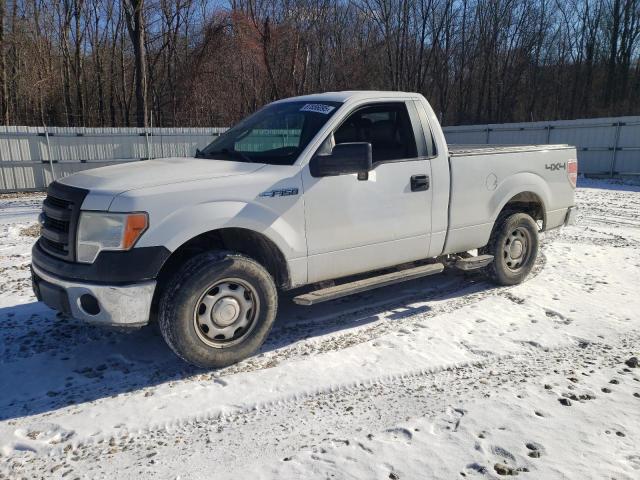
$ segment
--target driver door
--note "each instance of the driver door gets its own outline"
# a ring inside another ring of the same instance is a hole
[[[426,258],[429,250],[431,222],[431,189],[422,182],[412,182],[412,177],[430,180],[430,162],[426,156],[423,133],[413,103],[393,102],[368,104],[356,108],[325,141],[319,150],[328,153],[335,144],[351,142],[368,142],[372,144],[373,167],[365,181],[355,174],[323,177],[312,177],[308,164],[303,170],[306,233],[308,253],[308,279],[310,283],[359,273]]]

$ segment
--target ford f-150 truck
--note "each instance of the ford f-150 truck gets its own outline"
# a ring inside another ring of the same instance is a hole
[[[181,358],[201,367],[222,367],[252,355],[265,340],[276,317],[279,291],[298,289],[291,294],[297,304],[310,305],[370,289],[441,272],[446,267],[481,269],[500,286],[521,283],[532,269],[538,250],[538,233],[575,221],[576,150],[568,145],[448,147],[436,116],[424,96],[415,93],[354,91],[319,94],[286,99],[269,104],[221,135],[192,158],[165,158],[98,168],[69,176],[50,184],[40,219],[43,231],[32,251],[32,274],[35,293],[44,303],[75,318],[106,325],[141,326],[156,318],[168,346]]]

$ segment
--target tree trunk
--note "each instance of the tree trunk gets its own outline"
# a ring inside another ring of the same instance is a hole
[[[617,64],[618,47],[620,28],[620,18],[621,14],[620,9],[620,0],[614,0],[612,14],[612,25],[610,35],[609,56],[605,94],[605,99],[607,103],[615,101],[616,97],[615,88]]]
[[[136,119],[138,127],[147,127],[148,123],[147,88],[147,63],[145,45],[144,0],[122,0],[125,13],[127,26],[133,46],[135,67],[135,85],[136,107]]]
[[[0,79],[2,123],[5,125],[9,125],[10,120],[9,111],[9,97],[6,70],[5,32],[4,27],[6,7],[6,0],[0,0]]]
[[[74,48],[74,78],[76,94],[76,125],[85,126],[85,104],[83,88],[83,61],[82,46],[84,35],[81,25],[82,19],[81,19],[83,4],[84,0],[75,0],[73,12],[74,20],[75,43]]]

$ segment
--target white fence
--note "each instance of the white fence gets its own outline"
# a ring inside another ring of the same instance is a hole
[[[492,144],[496,145],[513,144],[569,144],[577,147],[580,173],[598,175],[640,175],[640,115],[632,117],[623,117],[541,122],[445,127],[444,131],[448,142],[452,144]]]
[[[42,190],[54,179],[80,171],[101,166],[160,157],[193,155],[196,149],[204,147],[226,129],[222,128],[155,128],[151,129],[131,128],[55,128],[33,127],[0,127],[0,192]]]
[[[33,127],[0,127],[0,192],[42,190],[54,179],[79,171],[106,165],[160,157],[193,155],[196,148],[202,148],[223,132],[225,128],[172,128],[168,129],[110,128],[55,128]],[[604,175],[640,175],[640,116],[561,121],[445,127],[444,131],[449,143],[456,144],[545,144],[566,143],[577,146],[580,173]]]

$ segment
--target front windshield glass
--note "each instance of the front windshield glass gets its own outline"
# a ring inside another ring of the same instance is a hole
[[[292,165],[300,154],[320,129],[342,104],[338,102],[321,102],[295,101],[267,105],[223,134],[201,151],[197,152],[196,157],[272,164],[279,165]]]

